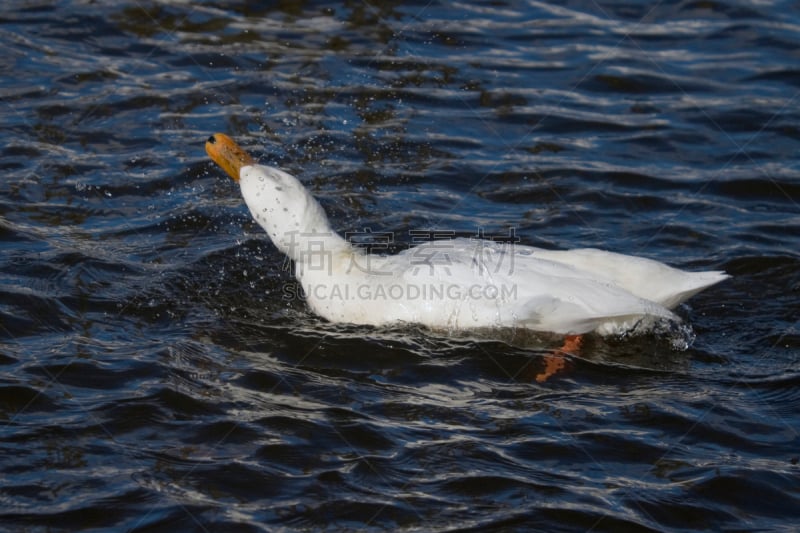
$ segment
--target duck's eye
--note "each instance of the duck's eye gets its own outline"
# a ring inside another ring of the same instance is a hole
[[[212,135],[207,139],[207,143],[208,142],[212,144],[214,144],[216,143],[216,139],[214,135]]]

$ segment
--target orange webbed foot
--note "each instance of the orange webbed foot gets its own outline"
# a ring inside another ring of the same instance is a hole
[[[544,370],[535,376],[535,380],[541,384],[551,377],[563,370],[566,366],[566,360],[564,355],[579,355],[581,347],[583,343],[583,335],[567,335],[564,339],[562,346],[555,350],[545,356],[545,366]]]

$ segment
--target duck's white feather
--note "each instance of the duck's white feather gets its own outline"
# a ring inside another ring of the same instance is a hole
[[[278,248],[294,261],[296,273],[312,310],[330,321],[377,325],[401,322],[422,324],[434,328],[463,329],[501,327],[518,327],[564,334],[621,332],[645,318],[676,318],[670,310],[699,291],[728,277],[722,272],[685,272],[652,260],[591,249],[556,251],[484,240],[460,239],[427,242],[391,256],[370,255],[354,247],[333,231],[322,208],[297,179],[283,171],[260,165],[243,166],[239,178],[243,196],[256,221],[264,228]]]

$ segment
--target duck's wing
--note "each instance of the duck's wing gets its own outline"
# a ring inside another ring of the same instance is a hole
[[[624,289],[637,296],[660,304],[667,308],[672,309],[699,292],[729,277],[724,271],[712,271],[690,272],[681,270],[651,259],[620,254],[596,249],[587,248],[562,251],[535,249],[537,257],[550,260],[573,267],[598,280],[606,281]]]
[[[639,297],[603,279],[594,279],[585,272],[568,264],[539,257],[539,249],[471,239],[426,242],[390,258],[389,265],[405,285],[426,285],[447,287],[441,306],[441,313],[450,313],[450,324],[456,312],[459,324],[473,327],[490,326],[519,326],[537,330],[561,333],[585,333],[610,322],[625,322],[646,316],[675,317],[660,304]]]

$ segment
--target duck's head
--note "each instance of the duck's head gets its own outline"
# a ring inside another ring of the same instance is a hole
[[[276,246],[293,259],[298,260],[309,240],[314,239],[328,250],[342,248],[341,239],[333,233],[323,209],[298,179],[279,169],[259,164],[227,135],[216,133],[208,138],[205,147],[208,155],[240,185],[243,197],[253,217],[268,234]]]
[[[255,160],[234,141],[227,135],[220,133],[215,133],[208,138],[205,145],[206,152],[211,158],[216,163],[229,174],[234,181],[238,182],[240,178],[240,171],[243,166],[255,165]]]

